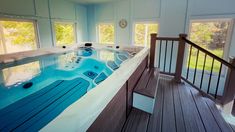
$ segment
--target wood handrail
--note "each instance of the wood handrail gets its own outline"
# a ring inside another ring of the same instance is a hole
[[[198,49],[208,55],[220,62],[225,65],[229,67],[230,68],[231,68],[235,69],[235,67],[230,63],[223,59],[219,57],[207,50],[201,47],[187,39],[188,38],[183,37],[183,38],[186,42],[187,43]]]
[[[162,40],[175,41],[179,41],[179,38],[166,37],[157,37],[156,40]]]

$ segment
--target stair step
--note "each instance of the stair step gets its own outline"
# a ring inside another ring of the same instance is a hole
[[[134,88],[133,99],[133,107],[137,108],[138,109],[142,110],[149,113],[152,113],[153,111],[154,106],[155,102],[156,95],[157,89],[158,80],[159,76],[159,72],[157,68],[152,68],[150,69],[146,69],[142,75],[135,89]]]

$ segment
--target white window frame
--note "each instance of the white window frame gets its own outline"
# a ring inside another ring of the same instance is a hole
[[[74,28],[74,35],[75,36],[74,40],[75,38],[74,43],[73,45],[78,43],[78,38],[77,34],[78,36],[77,29],[78,31],[77,26],[78,28],[77,23],[78,22],[72,21],[59,20],[55,20],[51,23],[53,23],[52,26],[53,34],[52,38],[53,36],[53,46],[56,47],[57,45],[56,40],[57,42],[56,38],[55,25],[55,23],[68,24],[72,24]]]
[[[112,25],[114,28],[114,42],[112,43],[103,43],[106,44],[111,45],[115,45],[116,39],[116,30],[115,23],[111,22],[100,22],[102,23],[97,23],[96,26],[96,37],[97,35],[96,40],[100,45],[100,36],[99,25],[103,25],[107,24],[108,25]]]
[[[35,50],[39,49],[41,46],[39,39],[39,32],[37,22],[37,20],[31,19],[26,19],[18,18],[20,19],[14,18],[10,18],[0,17],[0,21],[7,21],[22,22],[31,22],[33,24],[35,37],[36,47],[37,48],[33,50]],[[5,38],[0,36],[0,41],[3,43],[3,47],[5,47],[4,44],[5,43],[3,39],[2,41],[1,38]],[[2,30],[0,26],[0,30],[1,34],[4,34],[3,29]],[[15,53],[5,53],[2,55],[7,54],[13,54],[18,52],[13,52]],[[27,52],[25,51],[18,51],[21,52]],[[31,49],[30,51],[32,51]]]
[[[234,20],[231,18],[220,18],[206,19],[200,18],[202,19],[198,18],[200,19],[194,19],[190,20],[189,27],[189,32],[188,34],[190,39],[191,31],[192,23],[196,23],[195,22],[199,23],[202,22],[200,23],[207,22],[215,22],[222,21],[226,21],[230,23],[228,28],[228,32],[226,33],[228,33],[226,38],[226,42],[223,53],[223,57],[222,58],[226,60],[228,59],[229,55],[229,48],[231,45],[233,30],[234,24]]]
[[[159,26],[160,28],[159,23],[158,21],[135,21],[133,24],[132,29],[133,27],[132,38],[132,44],[133,46],[137,46],[135,42],[135,28],[136,24],[157,24],[158,26],[158,30],[156,31],[158,34],[159,30]],[[144,47],[147,47],[147,41],[145,40]],[[148,39],[147,38],[147,34],[145,34],[145,39]]]

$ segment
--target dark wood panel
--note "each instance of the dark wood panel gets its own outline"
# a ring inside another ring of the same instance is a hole
[[[126,89],[127,85],[125,84],[119,91],[106,107],[93,123],[88,130],[88,132],[119,132],[122,128],[126,120]]]
[[[128,80],[127,85],[128,83],[127,100],[127,116],[131,110],[132,106],[133,93],[133,89],[134,89],[142,74],[146,68],[148,63],[148,56],[147,56],[138,67]]]
[[[132,111],[129,116],[128,120],[126,122],[124,127],[123,128],[122,132],[143,132],[147,131],[148,122],[149,120],[150,114],[147,113],[142,111],[135,108],[133,108]]]
[[[139,80],[140,77],[146,68],[148,63],[148,55],[141,63],[135,71],[128,80],[129,81],[128,85],[128,89],[129,89],[133,90]]]

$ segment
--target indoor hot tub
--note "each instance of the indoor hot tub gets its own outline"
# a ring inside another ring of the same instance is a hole
[[[0,70],[0,131],[83,131],[104,130],[112,125],[112,129],[116,130],[120,129],[124,123],[132,104],[132,91],[139,78],[146,67],[148,62],[148,49],[137,47],[122,47],[118,48],[110,46],[108,47],[96,44],[91,47],[82,45],[82,46],[65,49],[55,49],[59,52],[50,52],[52,49],[46,51],[38,56],[31,57],[30,54],[17,58],[17,56],[10,61],[5,63],[1,63]]]

